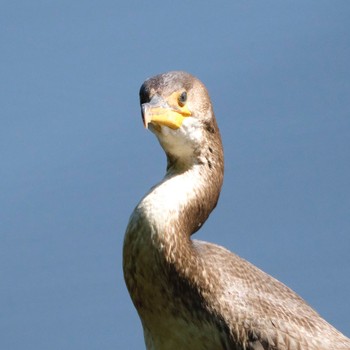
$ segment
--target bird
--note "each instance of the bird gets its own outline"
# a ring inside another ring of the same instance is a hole
[[[141,320],[147,350],[329,350],[350,350],[350,340],[326,321],[299,296],[285,285],[237,255],[218,245],[194,239],[191,236],[201,228],[218,202],[223,181],[224,161],[222,142],[210,97],[205,86],[198,78],[184,71],[171,71],[148,78],[139,89],[141,112],[144,127],[154,133],[166,155],[167,165],[164,178],[150,190],[138,203],[130,217],[124,238],[123,255],[123,274],[130,296]]]

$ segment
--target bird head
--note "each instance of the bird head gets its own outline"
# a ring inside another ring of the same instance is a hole
[[[174,71],[160,74],[146,80],[141,87],[140,92],[140,100],[142,116],[144,126],[152,131],[157,137],[161,145],[167,154],[177,158],[184,158],[198,154],[200,149],[208,139],[210,133],[218,131],[209,96],[204,84],[192,75],[181,71]]]

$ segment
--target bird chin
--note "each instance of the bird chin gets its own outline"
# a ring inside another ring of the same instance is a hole
[[[153,133],[157,135],[161,133],[162,131],[162,126],[158,124],[152,123],[151,122],[148,126],[148,129]]]
[[[166,136],[171,135],[172,135],[176,133],[177,130],[174,130],[168,127],[169,126],[162,125],[155,123],[150,123],[148,128],[149,128],[150,131],[158,136],[168,137]]]

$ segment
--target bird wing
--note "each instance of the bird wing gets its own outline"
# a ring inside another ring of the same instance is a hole
[[[215,280],[219,282],[214,290],[215,298],[207,303],[214,309],[212,311],[223,319],[235,342],[242,344],[248,349],[255,350],[282,350],[307,349],[311,350],[332,349],[350,349],[350,340],[329,324],[300,297],[285,285],[248,262],[220,246],[214,244],[193,240],[194,246],[205,268],[216,276]]]

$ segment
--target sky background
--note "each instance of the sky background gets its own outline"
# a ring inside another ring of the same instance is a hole
[[[209,90],[222,134],[226,159],[225,182],[218,207],[196,237],[223,245],[285,283],[303,297],[325,318],[350,337],[350,3],[346,1],[191,1],[26,1],[6,0],[1,3],[0,22],[0,348],[8,350],[26,349],[75,350],[144,348],[141,324],[127,292],[122,276],[122,249],[124,232],[131,212],[143,194],[164,175],[165,157],[154,136],[142,127],[138,97],[139,87],[147,77],[169,70],[185,70],[199,77]]]

